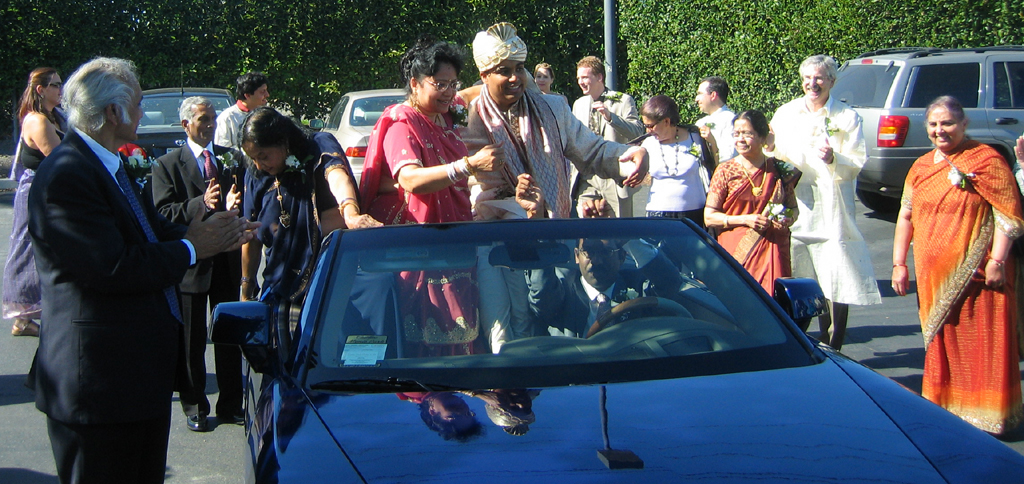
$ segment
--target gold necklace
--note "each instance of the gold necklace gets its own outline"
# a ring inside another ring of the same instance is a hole
[[[741,166],[742,170],[748,181],[751,187],[751,192],[754,197],[760,197],[763,192],[764,187],[767,180],[767,172],[764,172],[760,186],[755,186],[752,178],[746,168]],[[755,174],[762,169],[759,168],[755,168]],[[766,161],[766,160],[762,162],[762,168]],[[753,165],[751,162],[751,168]]]
[[[285,209],[283,202],[283,197],[281,193],[280,184],[278,179],[275,179],[274,185],[273,187],[276,191],[276,197],[279,203],[280,209],[279,221],[282,227],[287,228],[291,225],[291,216],[289,212]]]

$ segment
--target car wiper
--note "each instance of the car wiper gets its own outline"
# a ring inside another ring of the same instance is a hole
[[[425,391],[429,392],[442,391],[453,391],[464,390],[464,388],[428,383],[424,383],[414,380],[405,380],[392,377],[385,379],[357,379],[325,381],[314,383],[309,387],[313,390],[338,391],[383,392],[416,391]]]

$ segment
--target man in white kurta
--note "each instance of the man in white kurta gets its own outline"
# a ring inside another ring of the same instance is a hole
[[[470,103],[466,126],[459,131],[471,155],[486,145],[495,145],[501,149],[505,158],[502,169],[494,172],[479,172],[470,178],[474,218],[478,220],[525,217],[515,198],[517,177],[527,173],[543,195],[544,213],[530,213],[530,217],[568,218],[570,207],[570,165],[635,187],[647,173],[648,157],[644,148],[626,146],[603,139],[575,118],[567,105],[558,97],[543,95],[525,68],[527,47],[511,24],[499,23],[478,34],[473,43],[473,56],[483,82],[481,89],[468,88],[459,95]],[[477,281],[480,292],[479,319],[493,352],[497,353],[505,342],[535,334],[526,305],[528,291],[524,272],[490,265],[488,255],[482,251],[478,256]],[[635,171],[623,174],[622,162],[632,160]]]
[[[791,248],[794,277],[815,277],[831,304],[831,315],[819,319],[822,333],[819,339],[837,349],[841,347],[845,332],[848,304],[865,305],[880,304],[881,300],[866,243],[856,225],[854,194],[856,178],[867,160],[860,116],[845,103],[827,96],[835,79],[835,61],[825,56],[814,56],[807,59],[801,67],[805,96],[780,106],[770,123],[775,134],[774,157],[794,164],[803,174],[796,188],[800,216],[793,226]],[[829,327],[833,322],[836,330],[830,336]]]

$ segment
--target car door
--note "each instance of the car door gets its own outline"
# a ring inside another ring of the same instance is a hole
[[[1024,131],[1024,55],[1000,54],[989,56],[986,63],[987,85],[985,104],[987,108],[986,115],[991,138],[1011,149],[1015,139],[1021,136]],[[1005,154],[1013,153],[1009,149]]]

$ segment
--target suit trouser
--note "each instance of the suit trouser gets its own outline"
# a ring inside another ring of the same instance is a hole
[[[204,293],[182,293],[181,297],[185,327],[185,339],[188,343],[185,349],[188,366],[189,382],[179,394],[183,410],[186,415],[209,415],[211,408],[205,392],[207,372],[205,358],[205,351],[207,344],[207,300],[211,309],[220,302],[238,301],[238,280],[230,281],[229,271],[215,269],[211,282],[211,291]],[[216,412],[218,416],[228,417],[241,414],[242,404],[242,355],[239,347],[231,345],[215,345],[214,351],[216,377],[219,391]]]
[[[164,482],[170,422],[170,412],[166,417],[135,422],[95,425],[69,424],[47,417],[47,426],[59,478],[60,484],[143,484]]]

